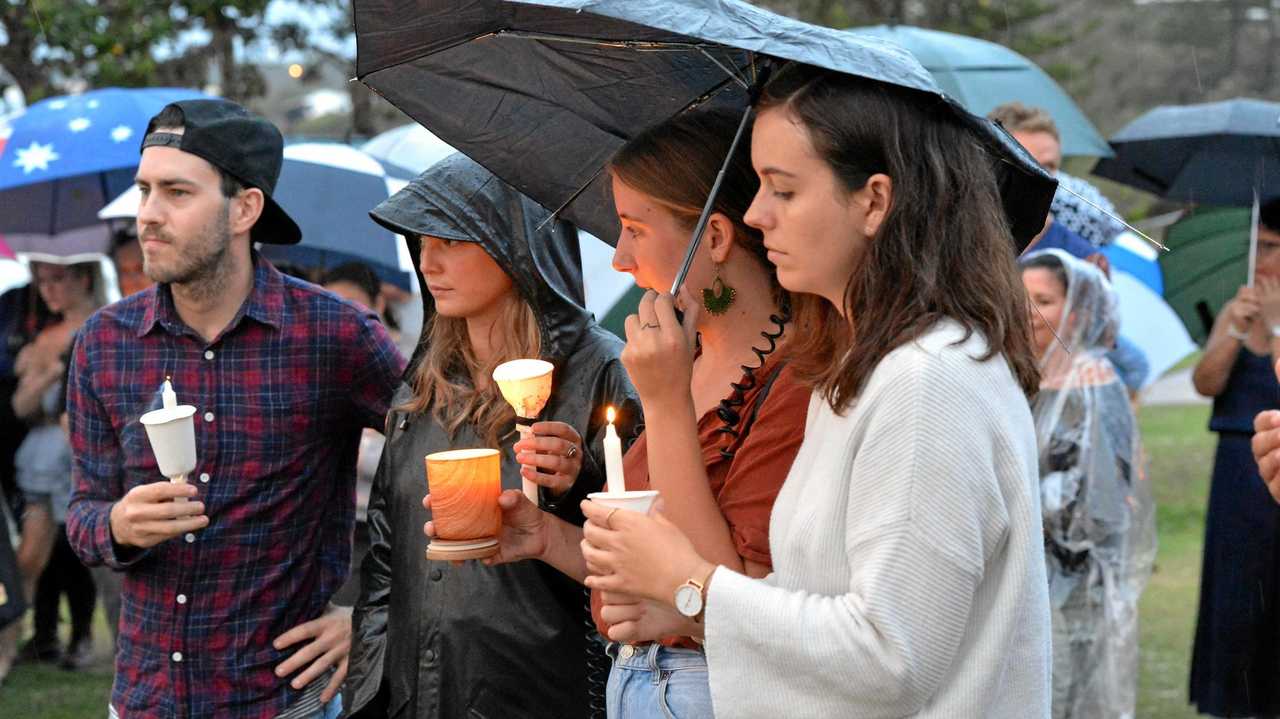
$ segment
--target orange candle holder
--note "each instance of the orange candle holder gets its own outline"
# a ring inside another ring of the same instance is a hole
[[[432,518],[436,536],[428,546],[425,554],[429,560],[461,560],[487,557],[498,553],[498,537],[502,524],[502,513],[497,501],[501,490],[501,465],[499,451],[495,449],[462,449],[432,453],[425,457],[428,490],[431,495]]]

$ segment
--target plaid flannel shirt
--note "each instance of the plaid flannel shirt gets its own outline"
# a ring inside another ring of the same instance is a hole
[[[374,316],[311,285],[285,276],[255,254],[253,290],[226,330],[208,343],[178,318],[168,286],[161,285],[100,310],[84,326],[74,346],[67,402],[74,453],[74,488],[66,525],[71,544],[88,566],[104,564],[125,572],[112,705],[122,717],[239,717],[261,719],[282,714],[300,695],[272,670],[296,648],[277,652],[271,641],[286,630],[320,616],[348,573],[354,518],[355,463],[361,427],[380,427],[404,365],[386,331]],[[157,405],[158,387],[170,376],[181,404],[194,404],[198,464],[191,476],[210,519],[208,527],[145,550],[115,544],[108,518],[113,504],[136,485],[163,480],[139,417]]]

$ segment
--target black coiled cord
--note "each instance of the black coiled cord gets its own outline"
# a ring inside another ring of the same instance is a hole
[[[584,621],[586,632],[587,668],[587,684],[589,716],[593,719],[605,719],[607,711],[606,696],[606,686],[611,667],[611,661],[605,651],[605,647],[596,639],[598,635],[591,610],[591,593],[589,589],[584,589],[586,605],[586,617]]]
[[[792,316],[789,304],[784,303],[780,308],[780,314],[770,314],[770,320],[777,326],[775,331],[764,330],[760,334],[769,345],[763,349],[755,346],[751,348],[756,357],[756,366],[741,365],[744,376],[741,382],[731,382],[733,390],[729,397],[722,399],[717,410],[717,416],[725,425],[715,430],[716,435],[729,435],[731,439],[726,447],[719,450],[722,460],[732,460],[737,449],[736,445],[740,435],[741,414],[739,410],[745,402],[745,393],[757,386],[756,372],[764,366],[767,356],[775,351],[779,340],[785,332],[785,326],[791,321]]]

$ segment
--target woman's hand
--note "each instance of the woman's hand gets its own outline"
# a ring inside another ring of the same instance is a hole
[[[621,360],[644,405],[651,407],[668,402],[688,401],[696,339],[696,328],[701,307],[698,302],[684,301],[685,313],[682,324],[676,317],[673,298],[668,294],[660,295],[650,290],[646,292],[640,303],[637,313],[626,318],[624,327],[627,343],[621,354]]]
[[[1254,318],[1258,316],[1260,309],[1259,297],[1256,289],[1248,286],[1241,286],[1235,296],[1227,305],[1226,310],[1231,328],[1238,332],[1248,332]]]
[[[601,618],[608,627],[608,639],[615,641],[629,643],[653,641],[672,636],[687,636],[698,629],[694,623],[667,605],[629,595],[612,592],[602,592],[603,603]]]
[[[502,511],[503,525],[498,537],[499,553],[481,561],[490,566],[544,556],[547,544],[545,514],[528,500],[520,490],[506,490],[499,495],[498,504]],[[427,521],[423,530],[428,539],[436,539],[434,521]],[[429,493],[423,500],[424,509],[431,510],[431,497]]]
[[[574,485],[582,466],[584,448],[581,437],[575,428],[563,422],[549,421],[534,423],[531,427],[532,436],[518,441],[513,446],[517,461],[522,465],[520,472],[522,477],[548,489],[554,495],[562,495]]]
[[[585,584],[592,589],[623,593],[652,600],[673,607],[675,589],[691,578],[698,579],[708,575],[713,566],[699,556],[689,539],[674,525],[660,515],[648,516],[631,511],[614,509],[588,500],[581,505],[588,521],[584,527],[583,554],[590,575]]]
[[[1266,324],[1268,329],[1280,325],[1280,280],[1266,277],[1258,277],[1256,281],[1255,294],[1257,298],[1258,313]]]

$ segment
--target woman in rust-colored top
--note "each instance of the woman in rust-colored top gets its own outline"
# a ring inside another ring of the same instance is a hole
[[[759,187],[745,140],[732,158],[685,285],[693,291],[676,299],[647,292],[637,313],[626,320],[628,343],[621,359],[641,399],[646,425],[623,459],[628,489],[653,488],[661,493],[661,515],[691,537],[699,551],[750,576],[763,577],[771,571],[768,534],[771,509],[803,436],[811,389],[798,383],[786,362],[785,349],[792,333],[792,300],[778,284],[759,233],[741,220]],[[610,164],[613,197],[622,229],[612,265],[646,288],[670,288],[699,214],[729,148],[739,118],[726,112],[688,112],[640,134],[621,149]],[[709,717],[712,713],[705,655],[692,638],[695,622],[663,606],[625,596],[593,595],[593,614],[613,662],[605,695],[609,717]],[[500,496],[505,522],[500,555],[484,561],[491,565],[535,557],[582,582],[590,571],[581,552],[582,530],[536,508],[517,491]],[[536,423],[533,438],[516,444],[517,461],[542,469],[525,468],[523,477],[552,488],[564,478],[554,455],[564,455],[564,444],[554,423]],[[676,304],[684,311],[684,323],[654,329],[655,306]]]
[[[768,530],[773,502],[802,440],[805,420],[811,389],[799,382],[778,352],[767,355],[763,366],[751,373],[754,386],[742,393],[742,406],[733,409],[742,419],[736,433],[726,431],[726,425],[719,412],[722,404],[703,414],[698,423],[698,439],[710,489],[723,516],[737,554],[743,561],[764,570],[761,577],[772,569],[768,539]],[[641,433],[624,456],[624,470],[628,490],[653,489],[649,474],[649,445],[646,433]],[[602,636],[609,637],[609,627],[601,616],[601,594],[593,591],[593,617]],[[700,646],[690,637],[664,637],[660,643],[667,646],[696,649]],[[751,383],[745,372],[738,385]],[[629,652],[623,647],[623,653],[634,656],[637,646]]]

